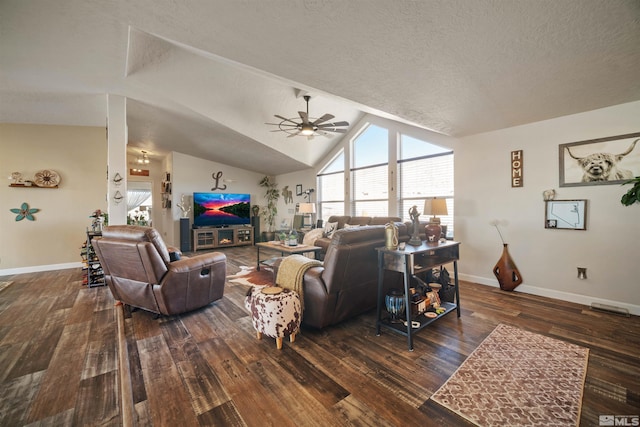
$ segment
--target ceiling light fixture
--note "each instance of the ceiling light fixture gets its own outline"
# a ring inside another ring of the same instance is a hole
[[[146,151],[141,151],[142,155],[142,157],[138,157],[137,162],[140,164],[149,164],[150,162],[150,160],[148,156]]]
[[[316,129],[313,128],[315,127],[308,123],[303,124],[299,125],[300,133],[303,135],[308,136],[313,135]]]

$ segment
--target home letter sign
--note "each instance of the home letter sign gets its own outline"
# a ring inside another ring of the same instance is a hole
[[[523,187],[523,153],[522,149],[517,151],[511,151],[511,183],[512,187]]]

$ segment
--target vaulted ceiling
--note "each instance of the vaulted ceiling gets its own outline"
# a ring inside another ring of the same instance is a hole
[[[289,172],[315,165],[343,136],[307,138],[274,132],[275,114],[293,118],[306,109],[302,95],[311,94],[310,116],[318,117],[327,112],[354,124],[367,114],[379,115],[452,136],[464,136],[640,100],[640,2],[636,0],[395,0],[217,0],[201,1],[151,0],[3,0],[0,4],[0,122],[17,123],[105,126],[107,114],[106,93],[127,97],[127,120],[131,151],[147,150],[156,156],[175,151],[268,174]]]

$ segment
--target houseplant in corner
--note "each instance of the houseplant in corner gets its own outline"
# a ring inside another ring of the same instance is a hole
[[[636,177],[623,183],[622,185],[633,184],[633,186],[623,195],[621,199],[621,203],[625,206],[630,206],[635,203],[640,203],[640,176],[636,176]]]
[[[261,210],[261,215],[265,218],[265,222],[267,226],[267,230],[263,234],[263,241],[271,241],[275,239],[275,221],[277,213],[277,203],[280,196],[280,192],[277,188],[278,184],[273,181],[271,177],[265,175],[259,183],[259,185],[265,189],[265,197],[267,204]]]

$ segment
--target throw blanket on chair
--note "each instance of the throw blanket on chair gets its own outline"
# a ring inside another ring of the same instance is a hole
[[[285,288],[290,289],[298,293],[300,299],[302,312],[304,312],[304,306],[303,285],[304,275],[307,270],[312,267],[322,265],[322,262],[317,260],[308,258],[302,255],[294,254],[283,259],[278,269],[276,280],[276,285]]]

